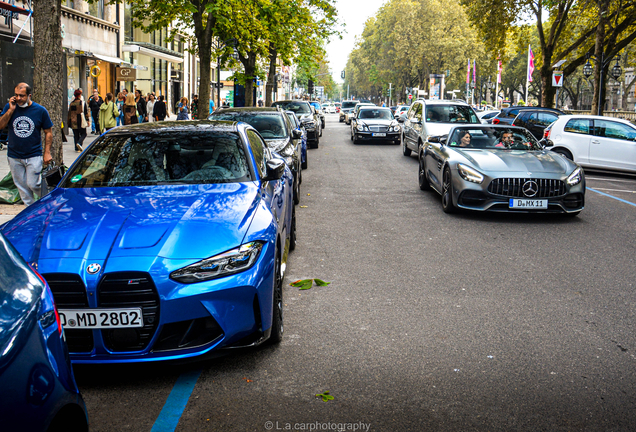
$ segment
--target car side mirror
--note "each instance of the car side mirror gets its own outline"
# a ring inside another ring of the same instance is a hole
[[[430,143],[440,143],[440,137],[438,136],[430,136],[427,141]]]
[[[281,179],[284,173],[285,167],[285,161],[280,158],[271,158],[266,163],[266,170],[267,174],[261,181],[268,181],[277,180]]]
[[[293,139],[298,139],[302,138],[302,133],[300,129],[296,129],[292,130],[292,135]]]
[[[544,147],[550,147],[554,146],[553,142],[550,140],[546,138],[544,138],[540,140],[539,143],[541,145]]]

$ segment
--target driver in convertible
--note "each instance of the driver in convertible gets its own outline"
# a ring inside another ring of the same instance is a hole
[[[514,141],[513,134],[512,130],[508,130],[504,131],[501,137],[501,142],[496,145],[495,148],[518,149],[531,149],[533,145],[529,142],[523,143],[515,143]]]

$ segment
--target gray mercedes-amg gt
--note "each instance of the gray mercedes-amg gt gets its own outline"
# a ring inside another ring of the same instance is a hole
[[[442,196],[442,209],[449,214],[458,209],[534,213],[564,213],[576,217],[584,207],[585,191],[585,179],[583,169],[571,160],[545,149],[530,132],[520,127],[488,125],[458,125],[450,130],[448,135],[430,137],[419,150],[419,185],[421,190],[433,189]]]

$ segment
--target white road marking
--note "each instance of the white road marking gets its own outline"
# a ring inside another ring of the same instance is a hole
[[[621,192],[628,193],[636,193],[636,191],[626,190],[615,189],[607,188],[596,188],[594,189],[605,191]]]
[[[633,183],[636,181],[632,180],[626,180],[607,178],[600,178],[590,177],[586,177],[587,180],[609,181],[624,182]]]

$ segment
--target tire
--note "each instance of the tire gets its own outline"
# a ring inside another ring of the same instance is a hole
[[[359,140],[357,138],[355,132],[352,137],[352,140],[354,144],[358,144],[359,142]]]
[[[443,174],[442,197],[442,208],[445,213],[452,213],[456,212],[456,208],[452,201],[452,178],[450,168],[446,167]]]
[[[322,129],[326,128],[325,127],[326,122],[324,120],[321,124]]]
[[[403,135],[401,135],[401,139],[403,155],[407,157],[408,157],[411,155],[412,151],[406,146],[406,142]]]
[[[341,123],[345,121],[344,120],[343,118],[339,118],[339,122]]]
[[[294,180],[293,199],[293,201],[295,205],[299,204],[300,200],[300,187],[299,182],[298,175],[297,175]]]
[[[291,251],[295,250],[296,246],[296,222],[295,207],[293,207],[292,210],[292,216],[290,232],[290,241],[289,250]]]
[[[354,135],[353,128],[351,131],[351,137],[350,135],[351,141],[353,141],[355,143]]]
[[[323,133],[323,126],[320,127],[319,137],[322,137]]]
[[[573,161],[573,157],[571,153],[567,150],[565,149],[559,148],[551,151],[553,151],[553,152],[561,155],[568,159]]]
[[[273,304],[272,313],[272,323],[269,341],[272,344],[278,344],[282,339],[284,331],[283,322],[283,278],[281,272],[281,260],[278,248],[275,252],[276,256],[274,274]]]
[[[304,162],[301,162],[301,169],[307,169],[308,165],[308,162],[306,158]]]
[[[421,155],[418,158],[419,162],[418,177],[418,181],[420,190],[425,191],[431,190],[430,189],[430,184],[428,180],[426,175],[426,171],[425,160],[423,160],[423,155],[419,154]]]

